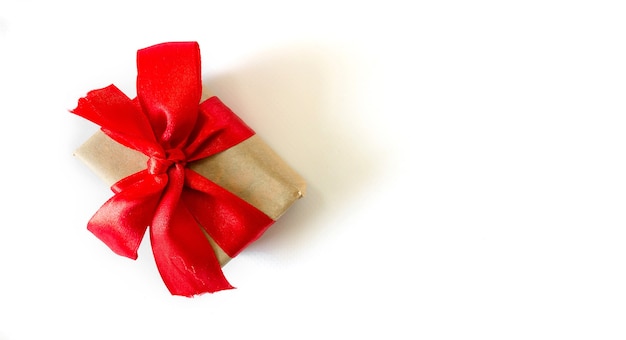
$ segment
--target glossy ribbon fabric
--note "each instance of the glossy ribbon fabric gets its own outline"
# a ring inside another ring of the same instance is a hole
[[[215,254],[205,234],[209,235],[226,254],[233,257],[262,234],[274,221],[256,208],[187,167],[187,163],[213,155],[229,148],[252,136],[254,132],[215,96],[200,103],[202,93],[199,46],[194,42],[177,42],[156,45],[137,51],[137,98],[131,100],[114,85],[89,92],[72,112],[99,125],[104,133],[122,145],[139,151],[149,157],[146,169],[124,178],[112,186],[114,196],[99,209],[88,223],[88,229],[119,255],[136,259],[138,248],[148,226],[151,244],[159,272],[171,293],[175,295],[190,296],[232,288],[224,276]]]

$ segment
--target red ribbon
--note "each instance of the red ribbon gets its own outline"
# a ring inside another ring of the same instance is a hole
[[[189,296],[233,288],[224,276],[217,258],[204,233],[208,234],[228,256],[233,257],[262,234],[274,222],[271,218],[243,200],[187,167],[187,163],[207,157],[227,149],[254,135],[253,131],[217,98],[213,96],[200,104],[202,90],[199,45],[195,42],[176,42],[156,45],[137,51],[137,97],[131,100],[114,85],[89,92],[72,112],[99,125],[104,133],[121,144],[141,152],[149,157],[146,169],[126,177],[113,185],[114,196],[99,209],[88,223],[88,229],[118,254],[134,259],[144,234],[149,225],[151,245],[158,269],[167,287],[173,295]]]

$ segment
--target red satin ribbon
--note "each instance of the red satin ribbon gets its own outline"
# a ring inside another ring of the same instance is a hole
[[[254,132],[217,98],[213,97],[200,103],[202,90],[199,45],[194,42],[177,42],[156,45],[137,51],[137,98],[132,100],[113,85],[89,92],[72,112],[99,125],[104,133],[121,144],[143,153],[149,157],[146,169],[126,177],[113,185],[114,196],[99,209],[88,223],[88,229],[118,254],[134,259],[143,236],[149,225],[151,245],[158,269],[168,289],[175,295],[189,296],[233,288],[224,276],[216,256],[204,233],[208,233],[226,254],[233,257],[257,238],[272,224],[273,220],[251,205],[187,167],[186,163],[207,157],[227,149],[252,136]]]

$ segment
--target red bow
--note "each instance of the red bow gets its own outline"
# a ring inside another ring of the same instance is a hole
[[[227,149],[254,135],[253,131],[217,98],[213,96],[200,104],[202,90],[199,47],[196,42],[162,43],[137,52],[137,98],[131,100],[114,85],[89,92],[72,112],[99,125],[104,133],[122,145],[141,152],[149,157],[146,169],[124,178],[111,187],[115,194],[97,211],[88,224],[88,229],[118,254],[134,259],[145,231],[150,225],[150,240],[158,269],[171,294],[187,296],[233,288],[226,279],[205,232],[231,257],[235,256],[273,223],[272,219],[251,205],[187,167],[187,163],[207,157]]]

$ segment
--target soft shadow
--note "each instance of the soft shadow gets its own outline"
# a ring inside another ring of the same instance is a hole
[[[358,124],[350,124],[344,117],[357,117],[357,113],[344,115],[359,108],[350,106],[351,100],[345,100],[346,93],[354,94],[353,88],[358,88],[358,69],[340,67],[351,64],[350,57],[331,50],[305,46],[266,53],[260,56],[250,63],[224,74],[204,76],[204,85],[209,91],[218,96],[259,134],[289,164],[307,180],[307,193],[260,239],[249,247],[249,252],[265,252],[269,249],[286,247],[292,250],[322,234],[329,220],[349,202],[365,192],[379,174],[376,166],[379,155],[373,154],[363,133],[357,130]]]
[[[9,31],[9,27],[8,23],[6,19],[0,16],[0,37],[6,36],[7,35]]]

